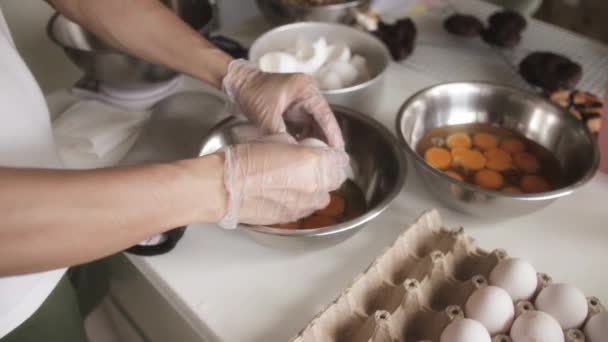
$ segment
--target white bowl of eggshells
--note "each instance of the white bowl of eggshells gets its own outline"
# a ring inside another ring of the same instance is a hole
[[[301,22],[278,27],[260,36],[250,48],[249,59],[262,70],[268,72],[288,73],[299,72],[305,73],[314,78],[329,103],[352,108],[364,113],[374,114],[378,107],[384,85],[385,74],[391,60],[390,52],[381,41],[369,33],[345,25],[316,22]]]

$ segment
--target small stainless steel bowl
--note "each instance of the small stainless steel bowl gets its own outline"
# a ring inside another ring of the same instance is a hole
[[[371,79],[366,82],[345,88],[333,90],[326,90],[322,92],[330,103],[355,109],[364,113],[374,113],[377,109],[382,96],[386,71],[392,59],[388,50],[382,42],[371,34],[344,25],[324,23],[314,23],[310,22],[290,24],[276,28],[259,37],[250,48],[249,59],[257,65],[261,57],[268,52],[283,50],[294,45],[296,39],[302,37],[313,41],[323,36],[330,43],[338,42],[349,46],[354,54],[359,54],[365,58],[370,72]]]
[[[284,0],[257,0],[257,5],[261,12],[268,21],[277,26],[294,22],[305,21],[323,22],[345,24],[349,25],[356,21],[356,13],[365,11],[369,10],[370,0],[356,0],[346,1],[339,3],[324,5],[299,5],[289,4]]]
[[[599,157],[594,139],[586,127],[571,114],[545,99],[534,94],[506,86],[480,82],[457,82],[438,85],[422,90],[407,100],[400,109],[396,123],[397,132],[417,170],[429,189],[448,206],[473,215],[494,219],[500,219],[524,215],[538,210],[548,205],[556,199],[570,194],[591,179],[598,167]],[[433,128],[470,123],[488,123],[518,132],[549,150],[557,159],[562,169],[564,178],[562,187],[553,191],[534,194],[512,194],[489,190],[452,179],[429,165],[425,161],[416,151],[417,144],[427,131]]]
[[[167,81],[175,77],[178,73],[164,66],[153,64],[117,51],[80,26],[61,15],[55,14],[51,18],[47,26],[47,33],[51,40],[63,49],[68,58],[86,74],[94,79],[108,83],[132,84]],[[202,33],[207,33],[212,28],[214,15],[213,8],[207,0],[198,1],[184,0],[162,0],[162,2],[194,29]]]
[[[335,113],[345,139],[346,149],[351,158],[355,175],[353,181],[364,193],[368,208],[366,212],[351,220],[332,226],[316,229],[289,230],[262,226],[240,225],[239,229],[245,232],[261,243],[276,248],[294,250],[322,248],[337,244],[356,233],[363,225],[382,213],[402,189],[406,177],[407,169],[406,159],[398,141],[390,131],[369,116],[341,107],[332,107]],[[201,155],[211,154],[226,146],[250,140],[261,134],[257,128],[242,118],[231,117],[218,125],[202,143]]]

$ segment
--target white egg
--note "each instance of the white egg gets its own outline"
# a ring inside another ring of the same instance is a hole
[[[491,338],[488,332],[480,322],[471,319],[465,318],[455,320],[448,325],[441,334],[440,342],[491,342]]]
[[[524,300],[529,300],[534,294],[538,285],[537,273],[533,266],[528,262],[522,259],[516,258],[511,258],[501,261],[492,271],[489,278],[489,284],[500,287],[507,291],[515,303]]]
[[[606,342],[608,339],[608,312],[602,312],[593,316],[589,319],[585,325],[584,329],[584,333],[589,342]]]
[[[514,319],[515,313],[513,302],[509,294],[504,289],[494,286],[488,286],[477,289],[468,299],[465,305],[465,317],[477,320],[493,335],[504,333],[508,331]]]
[[[572,285],[560,283],[556,283],[549,286],[541,291],[537,297],[535,303],[536,309],[547,313],[554,317],[559,323],[563,330],[580,327],[586,318],[588,313],[588,306],[586,298],[583,292]]]
[[[288,53],[284,52],[271,52],[263,55],[259,60],[258,65],[262,71],[268,72],[279,73],[291,73],[299,71],[299,63],[296,58],[292,55]]]
[[[513,342],[564,342],[564,334],[558,322],[554,318],[547,314],[539,311],[526,311],[517,318],[511,327],[510,336]]]

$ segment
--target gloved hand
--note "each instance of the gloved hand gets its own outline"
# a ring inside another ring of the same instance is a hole
[[[297,127],[303,138],[315,136],[327,142],[331,147],[344,150],[344,141],[335,117],[328,104],[320,92],[314,80],[305,74],[280,74],[263,72],[251,64],[243,60],[234,60],[229,64],[228,71],[223,81],[223,88],[227,95],[238,105],[241,112],[251,120],[257,123],[269,134],[283,133],[287,131],[286,122]]]
[[[224,181],[228,196],[226,215],[219,223],[223,228],[233,229],[240,223],[263,225],[290,222],[309,215],[315,211],[328,205],[330,198],[328,193],[339,188],[345,180],[349,161],[348,155],[344,152],[329,147],[309,147],[296,144],[275,143],[284,139],[271,138],[268,142],[263,142],[230,146],[224,150],[225,159],[224,166]]]

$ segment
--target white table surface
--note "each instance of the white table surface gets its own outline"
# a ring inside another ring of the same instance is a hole
[[[411,169],[404,189],[388,210],[351,239],[330,249],[308,253],[293,253],[272,250],[257,244],[239,232],[224,231],[213,225],[191,225],[184,238],[173,252],[167,255],[151,258],[130,257],[133,263],[175,304],[177,308],[203,336],[211,340],[232,341],[277,341],[286,340],[297,333],[321,309],[331,301],[425,209],[438,207],[449,226],[462,226],[486,248],[504,248],[512,255],[529,259],[539,270],[549,273],[557,280],[576,284],[587,294],[608,302],[608,214],[608,175],[599,174],[587,185],[571,196],[560,200],[543,210],[525,217],[499,222],[487,222],[446,209],[425,190],[418,176]],[[389,73],[383,103],[374,116],[392,130],[398,106],[412,93],[426,86],[444,81],[462,79],[449,72],[449,64],[441,66],[448,71],[441,74],[432,74],[407,61],[402,65],[393,64]],[[564,51],[564,45],[552,46],[549,42],[564,41],[578,54],[608,56],[608,47],[533,20],[527,29],[522,46]],[[254,20],[226,32],[247,45],[267,27],[258,20]],[[485,16],[493,7],[473,1],[463,1],[458,4],[460,10]],[[468,79],[493,79],[493,75],[485,70],[467,66]],[[423,47],[413,55],[412,60],[423,60],[430,54]]]
[[[302,329],[314,315],[331,301],[420,214],[428,208],[438,207],[449,226],[463,226],[487,249],[504,248],[512,255],[528,259],[541,271],[551,274],[555,280],[577,284],[586,294],[596,296],[608,303],[608,207],[608,175],[600,173],[588,184],[574,194],[528,216],[500,222],[484,221],[447,210],[427,192],[415,172],[410,169],[404,189],[387,211],[348,241],[329,249],[307,253],[294,253],[273,250],[259,245],[237,231],[225,231],[214,225],[192,225],[174,251],[166,255],[150,258],[128,257],[133,262],[203,337],[205,341],[285,341]],[[492,79],[498,74],[470,63],[463,72],[454,61],[446,60],[441,73],[433,73],[413,62],[437,57],[436,53],[421,47],[404,65],[393,64],[390,68],[382,105],[373,116],[393,130],[396,112],[401,103],[414,92],[424,87],[444,81],[458,79]],[[575,53],[589,57],[608,56],[608,47],[533,20],[526,31],[523,46],[564,51],[566,45]],[[247,45],[267,27],[258,20],[253,20],[226,32]],[[457,4],[461,11],[485,16],[493,7],[472,0],[462,1]],[[586,84],[590,87],[596,87],[592,78]],[[501,81],[508,82],[507,72]],[[557,41],[568,42],[552,46]]]

